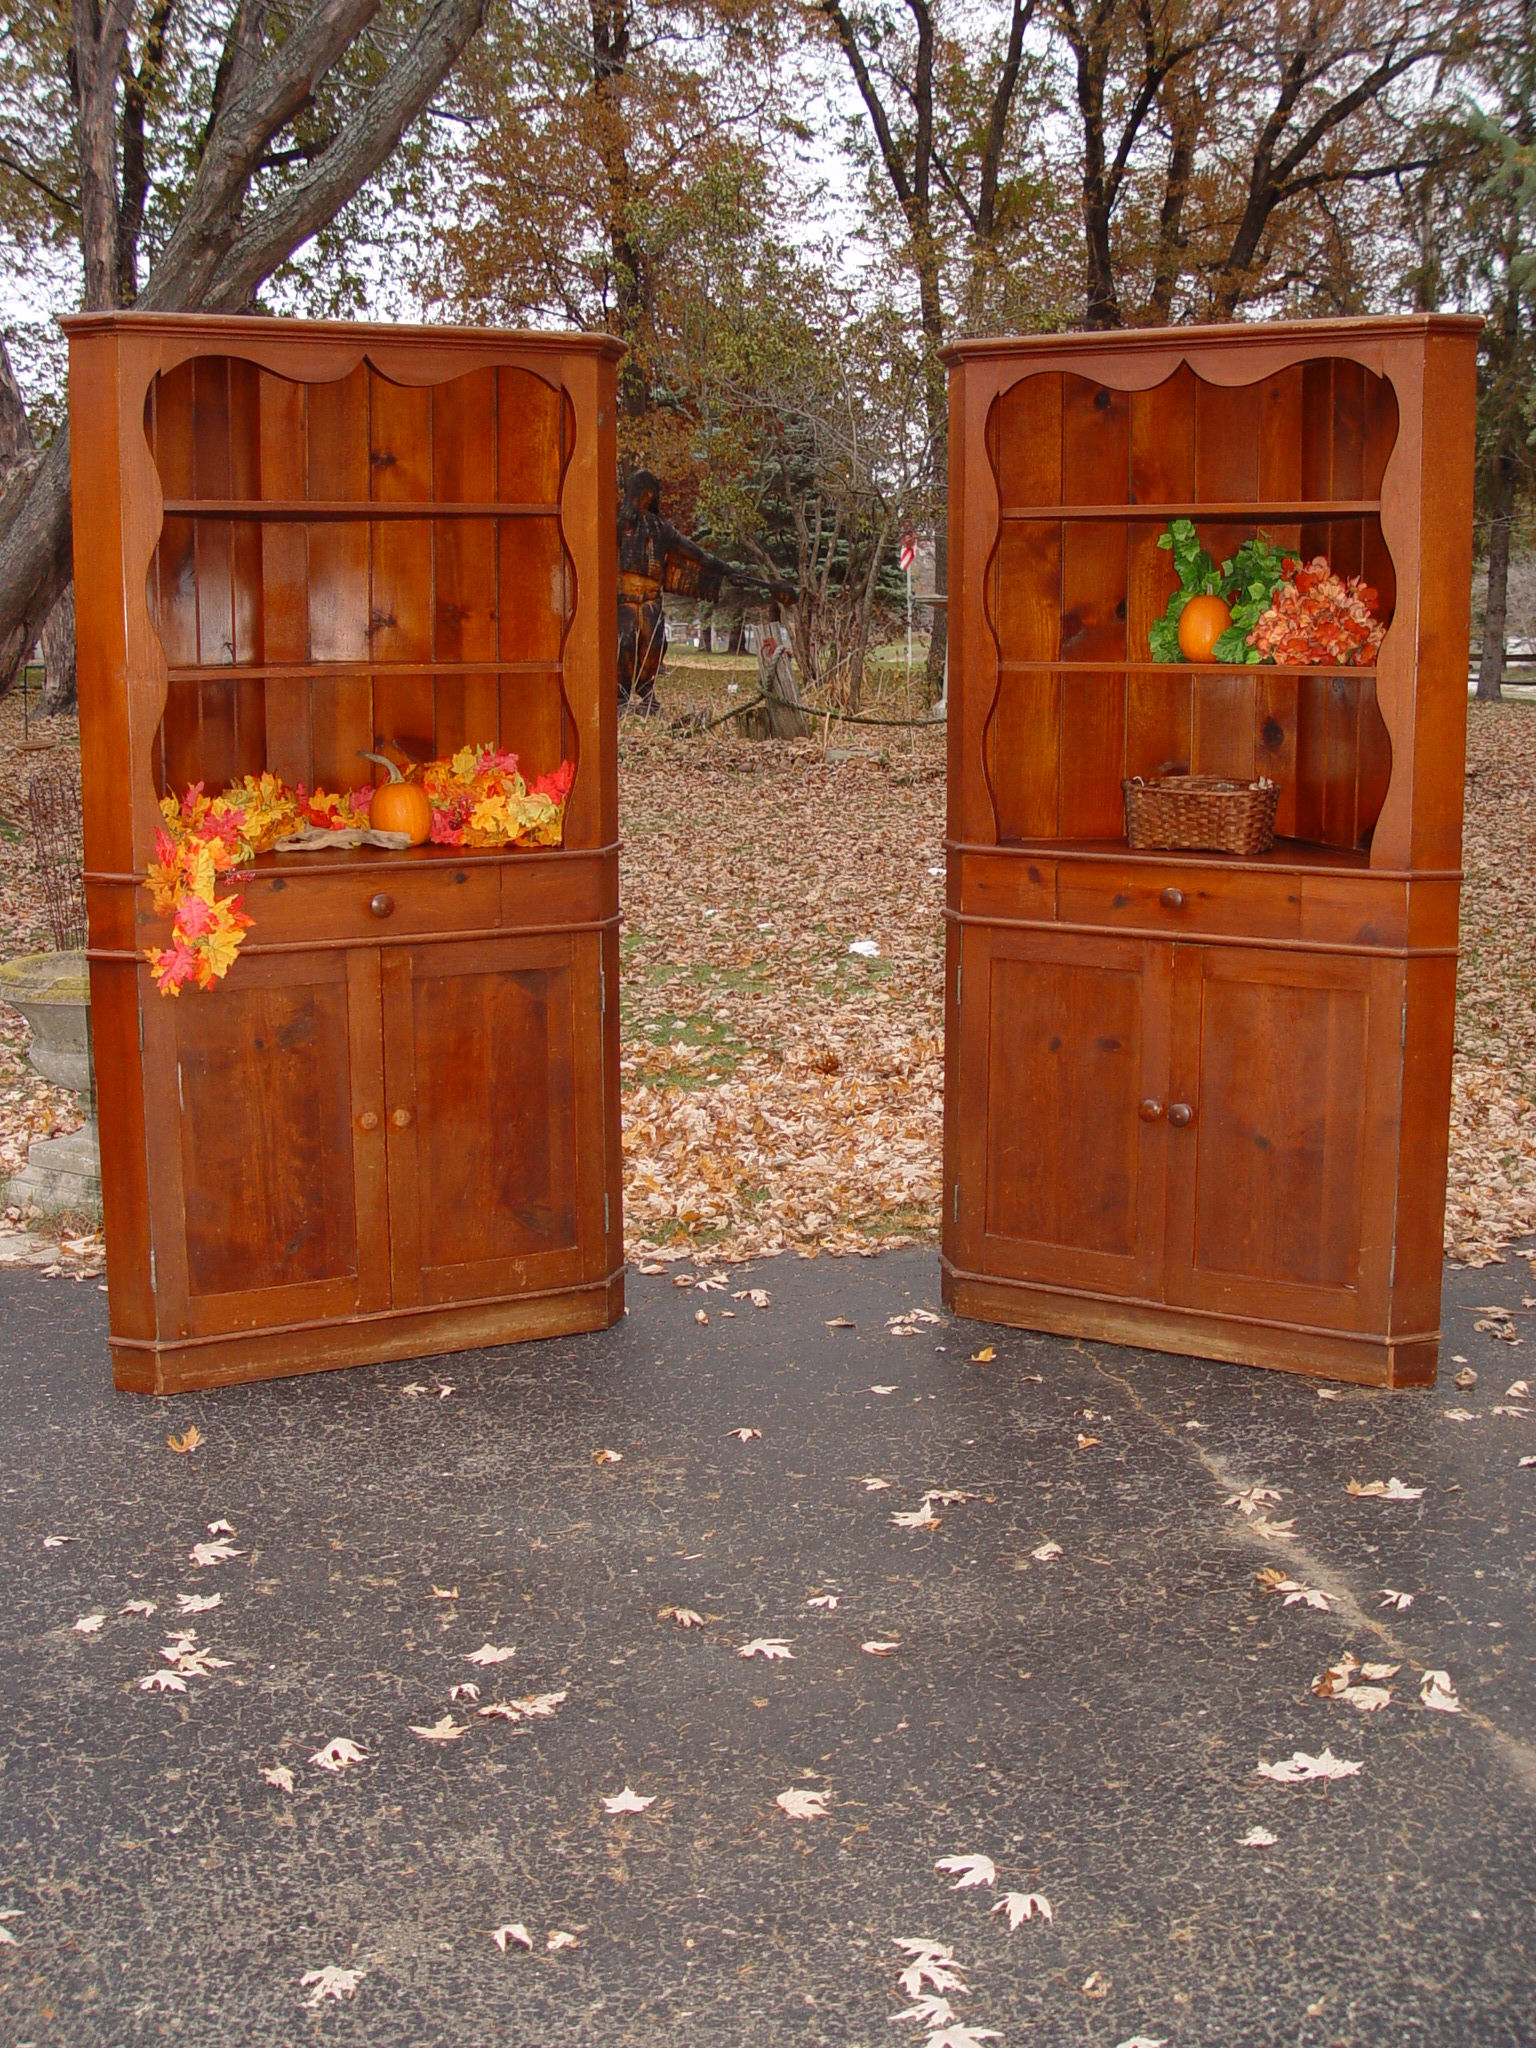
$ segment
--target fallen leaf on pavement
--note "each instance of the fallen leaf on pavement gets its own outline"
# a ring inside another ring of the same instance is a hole
[[[1420,1704],[1425,1709],[1455,1714],[1461,1714],[1463,1710],[1448,1672],[1441,1670],[1425,1670],[1421,1681]]]
[[[1278,1542],[1293,1542],[1298,1540],[1294,1528],[1294,1517],[1279,1522],[1261,1515],[1250,1520],[1248,1526],[1253,1535],[1263,1540]]]
[[[1031,1557],[1037,1562],[1048,1562],[1063,1554],[1063,1547],[1058,1543],[1052,1540],[1043,1542],[1030,1553]]]
[[[760,1429],[748,1427],[738,1427],[727,1432],[727,1434],[743,1443],[760,1438],[762,1434]]]
[[[887,1384],[877,1383],[870,1386],[869,1391],[878,1396],[887,1396],[895,1392],[898,1387],[894,1384]]]
[[[843,1317],[825,1320],[824,1326],[830,1329],[850,1329],[858,1327],[853,1320]]]
[[[616,1464],[623,1461],[623,1454],[607,1448],[602,1448],[593,1453],[593,1462],[606,1465]]]
[[[547,1952],[557,1952],[580,1945],[575,1934],[562,1930],[553,1930],[547,1935],[545,1944]]]
[[[456,1742],[468,1732],[467,1725],[456,1724],[450,1714],[445,1714],[435,1723],[428,1726],[409,1724],[411,1732],[425,1741],[436,1743]]]
[[[190,1454],[204,1442],[203,1434],[194,1423],[179,1437],[170,1434],[166,1439],[168,1448],[179,1454]]]
[[[1077,1448],[1081,1450],[1100,1446],[1102,1441],[1099,1437],[1078,1433],[1077,1440]]]
[[[1346,1492],[1352,1496],[1381,1498],[1396,1501],[1412,1501],[1422,1497],[1424,1489],[1408,1487],[1394,1475],[1386,1481],[1374,1481],[1363,1484],[1352,1478],[1347,1484]]]
[[[889,1518],[893,1526],[907,1530],[934,1528],[939,1526],[942,1518],[935,1513],[931,1501],[925,1499],[918,1509],[910,1511],[894,1511]]]
[[[987,1345],[971,1357],[971,1362],[980,1363],[994,1362],[996,1356],[995,1347],[991,1345]]]
[[[1404,1611],[1413,1604],[1414,1595],[1389,1588],[1380,1589],[1381,1603],[1398,1611]]]
[[[1478,1375],[1475,1369],[1466,1366],[1454,1376],[1454,1383],[1460,1391],[1469,1391],[1478,1384]]]
[[[750,1641],[739,1648],[736,1653],[741,1659],[759,1656],[769,1661],[780,1659],[792,1660],[791,1639],[756,1638]]]
[[[991,1913],[1006,1912],[1011,1932],[1036,1915],[1049,1923],[1054,1920],[1049,1900],[1043,1894],[1006,1892],[993,1907]]]
[[[917,2020],[926,2028],[939,2028],[950,2024],[957,2018],[948,2000],[935,1994],[924,1994],[916,1999],[912,2005],[897,2013],[890,2015],[890,2024],[909,2020]]]
[[[859,1481],[867,1492],[889,1490],[891,1482],[881,1477],[867,1476]]]
[[[292,1769],[284,1764],[272,1767],[264,1767],[261,1775],[269,1785],[286,1793],[292,1793],[296,1787]]]
[[[1298,1749],[1290,1758],[1271,1764],[1261,1761],[1257,1768],[1258,1774],[1282,1784],[1300,1783],[1313,1779],[1329,1781],[1359,1774],[1362,1767],[1359,1762],[1336,1759],[1326,1746],[1317,1756],[1310,1755]]]
[[[152,1690],[186,1692],[187,1686],[184,1678],[170,1671],[158,1670],[138,1679],[138,1689],[148,1691]]]
[[[508,1923],[492,1931],[491,1938],[502,1952],[506,1953],[509,1941],[515,1943],[531,1951],[534,1946],[533,1938],[523,1923]]]
[[[199,1568],[210,1568],[243,1554],[232,1546],[224,1539],[216,1539],[194,1545],[189,1555],[192,1563]]]
[[[306,2004],[316,2007],[328,1998],[338,2001],[351,1999],[366,1971],[360,1968],[345,1968],[327,1965],[322,1968],[305,1972],[301,1981],[303,1987],[313,1987]]]
[[[834,1610],[838,1607],[840,1596],[836,1594],[820,1594],[822,1595],[809,1596],[806,1603],[808,1607]]]
[[[1267,1847],[1275,1845],[1278,1838],[1264,1827],[1256,1826],[1249,1830],[1239,1845],[1246,1847]]]
[[[74,1631],[83,1634],[92,1634],[101,1630],[105,1621],[105,1613],[93,1612],[78,1618],[73,1624]]]
[[[462,1698],[472,1702],[478,1701],[480,1697],[480,1687],[472,1682],[462,1682],[450,1686],[450,1702],[454,1702]]]
[[[950,1889],[957,1890],[993,1885],[996,1875],[995,1864],[986,1855],[956,1855],[937,1860],[934,1867],[940,1872],[954,1875],[957,1881]]]
[[[125,1603],[121,1611],[126,1614],[132,1614],[144,1617],[152,1616],[158,1610],[157,1603],[147,1600],[131,1600]]]
[[[698,1308],[694,1313],[694,1319],[696,1324],[707,1326],[709,1322],[709,1317],[707,1312],[702,1308]]]
[[[366,1754],[350,1738],[334,1738],[308,1759],[312,1765],[333,1773],[339,1772],[354,1763],[366,1760]]]
[[[1226,1499],[1225,1506],[1237,1508],[1243,1516],[1248,1517],[1260,1513],[1266,1504],[1278,1504],[1282,1496],[1279,1490],[1262,1484],[1256,1484],[1239,1491]]]
[[[605,1812],[611,1815],[644,1812],[651,1804],[655,1803],[656,1795],[642,1796],[635,1793],[627,1783],[618,1795],[603,1796],[601,1802]]]
[[[664,1606],[658,1612],[658,1620],[672,1620],[679,1626],[686,1629],[704,1626],[704,1616],[688,1607]]]
[[[862,1642],[861,1647],[863,1653],[878,1657],[888,1656],[897,1653],[901,1646],[899,1640],[885,1640],[875,1639]]]
[[[50,1549],[56,1549],[72,1543],[78,1543],[82,1541],[80,1537],[72,1535],[48,1535],[42,1541],[42,1547]]]
[[[487,1642],[474,1652],[465,1654],[466,1660],[478,1666],[494,1666],[503,1664],[513,1659],[516,1654],[515,1646],[496,1646]]]
[[[226,1520],[221,1518],[213,1521],[206,1525],[207,1534],[211,1537],[226,1536],[233,1539],[237,1533],[233,1526]]]
[[[203,1596],[183,1592],[177,1594],[177,1611],[182,1614],[194,1614],[210,1611],[218,1607],[222,1602],[222,1593]]]
[[[432,1598],[447,1600],[456,1600],[459,1596],[459,1588],[455,1586],[448,1588],[443,1588],[433,1584],[430,1589]]]
[[[814,1820],[828,1817],[826,1809],[827,1792],[801,1788],[792,1788],[777,1795],[775,1802],[790,1819],[797,1820]]]

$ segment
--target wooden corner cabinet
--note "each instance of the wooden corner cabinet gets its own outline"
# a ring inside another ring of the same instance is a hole
[[[618,348],[608,338],[129,313],[67,320],[86,864],[113,1365],[119,1388],[161,1392],[601,1327],[623,1311],[618,1055],[614,377]],[[483,743],[516,753],[527,780],[574,762],[561,844],[532,850],[446,844],[257,854],[236,883],[254,921],[225,980],[162,995],[145,960],[169,933],[146,885],[164,797],[272,771],[289,786],[345,792],[371,779],[359,751],[393,747],[423,762]]]
[[[950,351],[952,628],[949,745],[944,1266],[946,1299],[961,1313],[1027,1327],[1395,1386],[1436,1376],[1457,946],[1465,731],[1477,320],[1423,317],[1092,334],[964,344]],[[1198,666],[1151,660],[1149,634],[1177,583],[1161,534],[1187,517],[1217,562],[1254,534],[1373,585],[1387,630],[1371,667]],[[1173,769],[1279,784],[1275,850],[1255,857],[1128,850],[1121,780]]]

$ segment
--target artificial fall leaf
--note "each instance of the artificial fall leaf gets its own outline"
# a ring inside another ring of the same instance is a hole
[[[450,1714],[445,1714],[435,1723],[428,1726],[409,1724],[411,1732],[426,1742],[444,1744],[459,1741],[468,1731],[467,1725],[456,1724]]]
[[[218,1519],[206,1525],[207,1534],[211,1537],[226,1536],[233,1539],[237,1532],[227,1520]]]
[[[791,1639],[779,1639],[757,1638],[740,1647],[736,1653],[741,1659],[759,1656],[769,1661],[781,1659],[792,1660],[792,1652],[789,1646]]]
[[[1383,1605],[1399,1611],[1405,1610],[1413,1604],[1414,1595],[1389,1588],[1382,1588],[1380,1592],[1380,1598]]]
[[[151,1616],[158,1611],[157,1603],[147,1600],[131,1600],[125,1603],[121,1611],[126,1614],[132,1614],[144,1617]]]
[[[989,1363],[994,1361],[996,1356],[995,1346],[987,1345],[972,1356],[970,1362],[979,1363]]]
[[[938,1871],[956,1876],[956,1882],[950,1889],[957,1890],[993,1885],[997,1871],[992,1860],[984,1855],[955,1855],[937,1860],[934,1867]]]
[[[704,1616],[688,1607],[665,1606],[658,1610],[658,1620],[672,1619],[680,1628],[689,1629],[704,1626]]]
[[[836,1594],[822,1594],[813,1596],[809,1596],[806,1603],[808,1607],[835,1610],[839,1604],[840,1596]]]
[[[1261,1484],[1256,1484],[1239,1491],[1226,1499],[1225,1506],[1237,1508],[1243,1516],[1248,1517],[1261,1513],[1266,1504],[1278,1504],[1281,1498],[1279,1490]]]
[[[1007,1892],[991,1909],[992,1913],[1006,1912],[1010,1931],[1016,1930],[1020,1925],[1037,1915],[1049,1924],[1054,1920],[1050,1901],[1043,1895],[1031,1893]]]
[[[940,1525],[941,1519],[934,1511],[932,1503],[925,1499],[918,1509],[910,1511],[897,1511],[892,1513],[890,1520],[893,1526],[906,1530],[935,1528]]]
[[[548,1933],[545,1946],[548,1952],[557,1952],[580,1945],[575,1934],[562,1930],[553,1930]]]
[[[743,1443],[760,1438],[762,1433],[759,1429],[744,1426],[729,1430],[727,1434]]]
[[[1316,1779],[1329,1781],[1359,1774],[1362,1767],[1360,1762],[1336,1759],[1326,1746],[1319,1754],[1312,1756],[1298,1749],[1291,1757],[1272,1764],[1261,1761],[1257,1768],[1258,1774],[1278,1783],[1291,1784]]]
[[[515,1646],[508,1645],[499,1647],[487,1642],[474,1652],[466,1653],[466,1660],[478,1666],[493,1666],[503,1664],[513,1659],[516,1654]]]
[[[222,1603],[222,1593],[216,1593],[205,1596],[178,1592],[177,1599],[178,1612],[182,1614],[193,1614],[211,1611]]]
[[[1352,1478],[1347,1484],[1346,1492],[1352,1496],[1381,1498],[1396,1501],[1412,1501],[1422,1497],[1424,1489],[1408,1487],[1394,1475],[1386,1481],[1374,1481],[1363,1484]]]
[[[1063,1554],[1063,1547],[1055,1541],[1044,1541],[1029,1554],[1036,1562],[1048,1562]]]
[[[157,1670],[138,1680],[138,1689],[146,1691],[173,1691],[185,1693],[188,1689],[184,1678],[174,1672],[166,1670]]]
[[[508,1923],[491,1931],[491,1938],[502,1952],[506,1953],[509,1942],[517,1944],[531,1951],[534,1947],[533,1937],[522,1923]]]
[[[214,1539],[194,1545],[189,1555],[192,1563],[199,1568],[210,1568],[243,1554],[232,1546],[224,1539]]]
[[[311,2006],[318,2006],[327,1998],[337,2001],[350,2000],[355,1993],[358,1984],[367,1972],[361,1968],[346,1968],[329,1965],[304,1973],[300,1984],[305,1988],[313,1987],[306,2003]]]
[[[201,1445],[204,1439],[196,1424],[189,1426],[181,1436],[171,1435],[167,1437],[167,1446],[174,1452],[180,1454],[189,1454]]]
[[[74,1631],[83,1634],[92,1634],[101,1630],[105,1621],[104,1613],[94,1612],[78,1618],[73,1624]]]
[[[627,1783],[618,1795],[603,1796],[601,1802],[605,1812],[611,1815],[643,1812],[655,1802],[656,1795],[642,1796],[635,1793]]]
[[[309,1758],[310,1764],[329,1772],[338,1773],[354,1763],[366,1760],[366,1754],[350,1738],[334,1738]]]
[[[883,1657],[897,1653],[901,1646],[899,1640],[883,1640],[875,1639],[861,1643],[862,1652],[872,1656]]]
[[[1448,1673],[1443,1670],[1425,1670],[1421,1681],[1420,1706],[1426,1709],[1460,1715],[1464,1711]]]
[[[602,1465],[612,1465],[623,1461],[623,1454],[607,1448],[603,1448],[593,1453],[593,1462]]]
[[[450,1702],[454,1702],[462,1698],[472,1702],[478,1701],[480,1697],[480,1687],[472,1682],[463,1682],[452,1685],[450,1689]]]
[[[1256,1826],[1249,1830],[1239,1845],[1246,1847],[1269,1847],[1275,1845],[1278,1838],[1264,1827]]]
[[[792,1788],[777,1795],[775,1802],[790,1819],[805,1821],[827,1818],[826,1801],[829,1795],[823,1791],[801,1788]]]
[[[280,1765],[262,1768],[262,1776],[269,1785],[286,1793],[292,1794],[296,1785],[291,1767]]]

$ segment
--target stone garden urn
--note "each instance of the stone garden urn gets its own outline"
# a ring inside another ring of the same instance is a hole
[[[3,1187],[4,1201],[40,1213],[79,1212],[101,1217],[101,1183],[91,1031],[88,963],[83,952],[25,954],[0,965],[0,998],[24,1015],[31,1029],[30,1064],[45,1080],[75,1092],[85,1123],[73,1133],[31,1140],[25,1169]]]

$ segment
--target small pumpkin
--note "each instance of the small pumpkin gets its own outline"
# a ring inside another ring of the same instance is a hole
[[[1178,645],[1186,660],[1196,663],[1206,663],[1212,660],[1216,642],[1231,623],[1231,610],[1225,600],[1216,595],[1198,594],[1189,600],[1180,615],[1178,623]]]
[[[431,832],[432,808],[428,795],[421,785],[404,777],[395,762],[382,754],[359,750],[361,756],[387,769],[388,779],[374,789],[369,804],[369,823],[374,830],[404,833],[412,846],[427,842]]]

